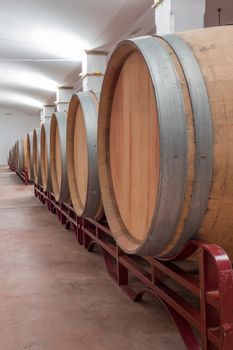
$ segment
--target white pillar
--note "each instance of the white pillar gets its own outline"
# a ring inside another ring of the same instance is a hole
[[[204,18],[205,14],[206,0],[155,0],[154,6],[155,14],[156,34],[161,35],[194,29],[200,28],[204,28]]]
[[[57,111],[60,112],[67,111],[68,109],[69,103],[71,99],[73,92],[73,87],[59,87],[58,89],[57,87],[56,99]]]
[[[44,105],[43,108],[40,113],[40,121],[42,125],[47,119],[51,118],[52,115],[55,110],[55,105]]]
[[[96,92],[100,92],[103,80],[103,77],[106,69],[107,59],[107,52],[105,51],[98,51],[93,50],[87,51],[87,50],[83,52],[82,57],[82,74],[81,72],[83,91],[89,91],[91,90]]]

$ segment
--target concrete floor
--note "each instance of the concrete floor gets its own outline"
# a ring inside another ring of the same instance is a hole
[[[0,170],[0,300],[1,307],[0,320],[0,350],[115,350],[184,349],[182,341],[174,325],[162,305],[157,301],[151,298],[141,303],[132,303],[112,281],[106,272],[103,261],[99,254],[86,252],[82,247],[78,246],[73,233],[64,229],[58,221],[57,217],[50,214],[45,206],[41,205],[38,199],[33,197],[33,187],[24,185],[17,176],[2,166]]]

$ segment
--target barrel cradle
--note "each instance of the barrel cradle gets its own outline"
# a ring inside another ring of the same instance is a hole
[[[98,109],[98,97],[92,92],[80,92],[73,95],[69,104],[67,124],[67,163],[68,179],[72,203],[78,216],[89,217],[100,219],[103,215],[103,210],[100,192],[97,159],[97,131]]]
[[[67,173],[66,154],[67,117],[67,115],[65,112],[57,112],[52,115],[51,121],[50,134],[50,150],[51,178],[53,191],[55,198],[58,202],[68,202],[70,198]]]
[[[52,182],[51,178],[50,161],[50,128],[51,122],[46,120],[44,124],[41,127],[41,168],[42,182],[44,191],[52,192]]]
[[[190,238],[202,239],[222,245],[233,260],[233,244],[232,240],[233,224],[233,122],[233,105],[232,101],[233,83],[233,70],[228,69],[233,66],[233,28],[228,26],[197,30],[160,37],[144,37],[126,40],[119,44],[111,56],[106,72],[101,92],[98,127],[98,161],[101,192],[106,216],[111,230],[121,248],[127,252],[166,258],[176,254]]]
[[[40,142],[41,136],[40,138],[41,132],[41,131],[40,127],[36,128],[35,128],[33,132],[33,172],[35,185],[36,184],[41,186],[42,185],[41,166],[41,146]]]

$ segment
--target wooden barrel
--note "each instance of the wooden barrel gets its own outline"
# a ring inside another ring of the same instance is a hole
[[[8,159],[8,165],[11,169],[13,166],[13,150],[14,152],[13,146],[9,152]]]
[[[101,194],[108,223],[120,247],[126,252],[163,257],[170,257],[177,253],[189,239],[196,238],[220,244],[233,260],[233,214],[233,89],[233,26],[197,30],[160,37],[142,37],[127,40],[120,43],[111,56],[104,79],[100,100],[98,130],[98,157]]]
[[[16,142],[12,148],[12,167],[15,168],[16,168]]]
[[[99,219],[103,216],[103,211],[99,185],[99,181],[97,159],[97,131],[98,109],[98,98],[93,92],[80,92],[73,95],[69,105],[67,123],[67,166],[69,187],[72,203],[78,216],[89,217]]]
[[[8,154],[8,156],[7,163],[10,168],[11,166],[12,161],[11,163],[12,156],[11,158],[11,151],[13,150],[10,150]]]
[[[18,156],[17,147],[17,143],[16,141],[13,147],[13,165],[16,170],[18,166],[17,162],[18,164]]]
[[[29,159],[28,157],[27,142],[27,137],[25,137],[22,139],[23,145],[23,167],[24,171],[27,171],[28,172]]]
[[[14,167],[14,147],[12,147],[9,153],[8,164],[10,168]]]
[[[15,169],[18,170],[19,170],[19,143],[18,139],[15,143]]]
[[[50,120],[46,120],[44,124],[42,125],[41,130],[41,168],[42,182],[44,191],[51,192],[52,192],[52,185],[50,169],[50,126],[51,122]]]
[[[42,186],[41,165],[41,146],[40,142],[41,136],[40,138],[41,132],[41,131],[40,127],[37,128],[35,128],[33,132],[33,170],[34,180],[35,184]]]
[[[59,202],[68,202],[70,198],[68,183],[67,173],[66,158],[66,138],[67,120],[67,116],[65,112],[57,112],[52,115],[51,121],[50,134],[50,167],[52,184],[53,192],[55,199]]]
[[[17,139],[16,146],[16,154],[17,170],[21,172],[25,171],[24,170],[24,146],[23,139],[19,139],[18,141]]]
[[[34,182],[34,178],[33,161],[33,131],[32,131],[27,134],[27,147],[28,165],[28,176],[30,181]]]
[[[11,150],[11,161],[10,166],[11,168],[15,167],[15,147],[13,146]]]
[[[14,166],[16,170],[18,167],[18,153],[17,146],[17,142],[15,142],[14,149]]]
[[[11,168],[15,167],[15,147],[13,146],[11,150],[11,159],[10,166]]]

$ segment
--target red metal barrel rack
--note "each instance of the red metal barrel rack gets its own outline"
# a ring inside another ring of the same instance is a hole
[[[96,245],[103,255],[108,273],[127,296],[134,301],[140,301],[145,293],[149,292],[159,299],[164,305],[175,323],[187,349],[192,350],[200,349],[211,350],[217,349],[233,350],[233,274],[232,265],[224,250],[219,246],[199,241],[190,241],[184,248],[181,253],[169,260],[164,261],[149,257],[128,256],[116,245],[104,219],[101,223],[91,219],[78,218],[72,207],[63,203],[59,204],[55,200],[53,194],[44,192],[40,186],[34,185],[34,195],[39,198],[42,203],[47,204],[49,211],[58,215],[60,222],[68,228],[72,227],[80,245],[91,252]],[[189,272],[177,265],[177,261],[186,258],[196,252],[199,268],[197,273]],[[186,290],[197,298],[198,307],[194,307],[191,303],[184,299],[181,293],[174,290],[166,284],[167,277]],[[132,276],[140,282],[140,288],[135,290],[128,275]],[[196,336],[194,329],[199,333],[200,337]]]
[[[114,281],[130,299],[136,302],[141,301],[145,293],[151,293],[161,301],[174,321],[187,349],[192,350],[200,349],[211,350],[233,350],[233,272],[231,262],[223,249],[217,245],[199,241],[190,241],[178,255],[169,260],[159,260],[152,257],[140,257],[125,254],[115,243],[104,219],[100,222],[90,219],[78,218],[72,206],[64,203],[57,203],[52,193],[44,192],[41,186],[34,185],[34,194],[43,204],[47,204],[48,210],[58,216],[60,222],[68,228],[73,227],[78,243],[90,252],[97,246],[101,251],[108,272]],[[198,265],[198,272],[187,271],[176,263],[196,253]],[[187,301],[179,291],[173,289],[166,282],[168,278],[179,286],[183,288],[196,297],[198,307]],[[12,168],[25,184],[29,184],[27,172],[19,172]],[[136,290],[131,277],[132,276],[140,282]],[[199,332],[198,336],[194,329]]]
[[[29,178],[27,169],[26,169],[23,171],[21,171],[13,167],[9,167],[10,169],[11,170],[15,172],[23,182],[26,185],[30,184],[29,183]]]

